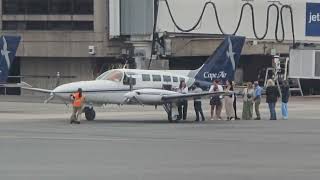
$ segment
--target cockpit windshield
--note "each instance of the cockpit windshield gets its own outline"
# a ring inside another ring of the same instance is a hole
[[[108,71],[102,74],[98,77],[97,76],[96,80],[108,80],[116,82],[120,82],[122,80],[123,76],[123,72],[122,72],[118,70],[110,70],[112,71]]]

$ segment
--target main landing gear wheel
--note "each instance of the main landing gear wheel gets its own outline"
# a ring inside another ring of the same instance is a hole
[[[85,107],[84,110],[85,115],[86,119],[86,120],[91,121],[93,121],[95,119],[96,113],[94,109],[92,108],[94,107]]]

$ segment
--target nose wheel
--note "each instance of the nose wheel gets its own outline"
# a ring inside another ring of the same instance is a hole
[[[91,121],[93,121],[95,119],[96,113],[94,109],[92,108],[94,107],[85,107],[84,110],[85,115],[86,119],[86,120]]]

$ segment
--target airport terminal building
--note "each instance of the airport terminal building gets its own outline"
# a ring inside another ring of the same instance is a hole
[[[59,71],[61,78],[60,84],[73,81],[93,79],[106,70],[112,68],[119,67],[128,59],[132,68],[147,69],[194,69],[200,66],[213,52],[221,42],[226,34],[234,34],[247,37],[247,39],[237,71],[237,82],[255,80],[263,67],[271,66],[273,55],[288,56],[290,48],[294,46],[311,46],[316,47],[320,42],[320,32],[316,30],[320,21],[316,0],[284,0],[279,3],[262,2],[257,0],[249,3],[235,0],[228,1],[218,0],[214,2],[203,0],[185,0],[181,1],[167,0],[38,0],[0,0],[1,11],[0,24],[2,34],[21,35],[22,39],[11,74],[24,76],[22,80],[36,87],[52,89],[56,84],[56,76]],[[265,23],[268,16],[269,22]]]
[[[121,42],[109,40],[108,33],[108,0],[1,0],[1,34],[18,35],[22,36],[22,41],[19,47],[11,75],[17,75],[26,76],[21,80],[30,84],[35,87],[39,87],[52,89],[55,85],[57,72],[59,72],[61,77],[61,83],[73,81],[92,79],[103,71],[107,63],[116,63],[120,53]]]

